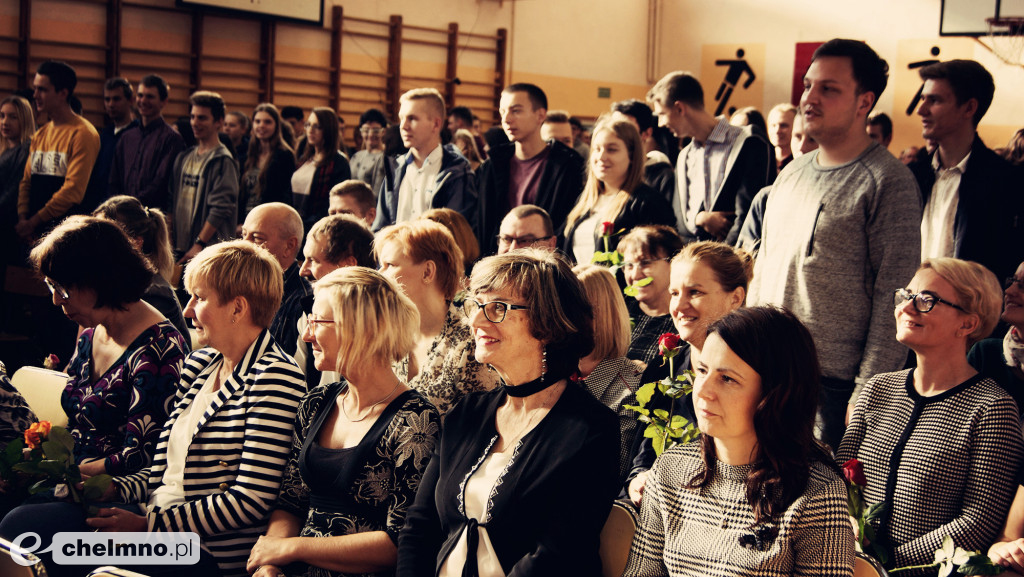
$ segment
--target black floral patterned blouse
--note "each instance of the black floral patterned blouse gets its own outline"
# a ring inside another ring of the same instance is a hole
[[[317,438],[339,395],[349,386],[343,381],[312,389],[299,405],[292,449],[276,507],[306,520],[298,536],[307,537],[335,536],[384,530],[397,546],[398,534],[404,524],[407,510],[414,500],[418,486],[440,433],[440,416],[436,409],[418,392],[411,390],[404,392],[391,401],[357,446],[343,449],[332,449],[320,446]],[[304,575],[308,577],[340,577],[346,574],[299,564],[287,568],[288,575]],[[392,571],[372,575],[393,575]]]
[[[409,386],[423,394],[444,416],[468,392],[493,390],[499,382],[497,374],[475,359],[475,343],[469,326],[462,321],[462,316],[454,304],[450,304],[443,328],[428,351],[425,366],[420,367],[415,379],[408,379],[409,359],[396,363],[393,367],[397,376],[407,381]]]

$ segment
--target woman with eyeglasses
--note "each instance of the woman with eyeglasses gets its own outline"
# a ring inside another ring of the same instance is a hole
[[[68,430],[75,439],[74,457],[84,476],[132,474],[151,464],[163,423],[168,419],[183,363],[189,348],[184,336],[155,308],[142,299],[157,271],[116,223],[98,218],[72,216],[55,228],[31,252],[30,261],[50,289],[54,305],[60,306],[69,318],[83,328],[67,369],[69,380],[60,400],[69,420]]]
[[[325,107],[315,107],[304,124],[306,145],[298,162],[299,166],[291,176],[292,206],[296,208],[303,220],[305,230],[310,230],[315,223],[328,214],[330,190],[337,184],[351,178],[351,172],[348,161],[339,150],[339,140],[340,136],[338,117],[332,109]]]
[[[360,117],[357,131],[362,139],[362,147],[351,157],[352,177],[368,184],[376,196],[378,194],[384,178],[384,162],[385,145],[383,137],[384,132],[388,125],[387,119],[383,112],[374,108],[366,110]]]
[[[896,339],[915,353],[916,368],[873,376],[858,396],[851,420],[836,455],[839,463],[855,458],[861,461],[868,481],[863,495],[867,506],[883,502],[888,504],[876,527],[877,541],[891,551],[889,566],[894,567],[931,563],[946,536],[964,550],[985,550],[993,541],[1006,518],[1016,486],[1016,474],[1024,452],[1016,402],[994,381],[979,374],[967,361],[968,347],[990,333],[998,321],[1000,305],[999,283],[991,272],[977,263],[948,258],[926,259],[906,288],[895,290]]]
[[[741,308],[715,321],[708,330],[705,347],[697,364],[693,395],[702,436],[691,443],[675,445],[660,456],[652,470],[624,577],[731,575],[760,576],[853,576],[854,542],[847,504],[847,488],[827,449],[814,439],[814,422],[820,387],[820,372],[814,343],[809,332],[791,312],[772,307]]]
[[[1003,338],[991,338],[980,341],[973,346],[968,356],[968,360],[981,374],[994,380],[1001,386],[1016,400],[1018,409],[1024,412],[1024,263],[1020,264],[1014,275],[1004,281],[1003,311],[1000,319],[1009,325],[1009,329]]]
[[[525,249],[482,259],[473,270],[464,309],[474,334],[478,361],[490,364],[502,379],[502,386],[492,391],[468,394],[450,413],[399,541],[398,576],[412,576],[599,575],[598,537],[616,491],[618,467],[618,426],[616,416],[582,387],[568,381],[576,376],[578,362],[593,349],[592,308],[566,259],[548,251]]]
[[[258,205],[270,202],[282,202],[290,205],[293,197],[291,179],[296,167],[294,151],[286,141],[282,133],[282,118],[277,107],[270,103],[261,103],[254,109],[252,125],[252,135],[245,165],[242,170],[239,194],[239,223],[244,222],[245,216]]]
[[[604,117],[595,125],[589,161],[590,165],[587,182],[579,199],[567,217],[563,250],[579,264],[590,263],[595,251],[615,250],[622,234],[610,234],[607,250],[602,238],[604,222],[612,222],[612,233],[631,230],[634,226],[652,224],[674,225],[675,218],[671,207],[662,195],[643,184],[644,166],[644,150],[637,127],[629,121]]]
[[[497,384],[497,376],[485,366],[476,360],[472,333],[453,301],[463,278],[463,254],[445,225],[422,218],[386,227],[379,232],[374,242],[374,251],[382,273],[396,282],[413,302],[419,314],[419,321],[414,334],[415,345],[409,354],[396,363],[396,372],[412,388],[420,392],[444,415],[468,392],[492,390]]]
[[[396,283],[376,271],[362,267],[344,267],[325,276],[315,284],[315,299],[304,339],[312,345],[316,369],[344,374],[342,381],[311,390],[300,404],[290,457],[279,496],[266,533],[253,547],[246,568],[255,577],[276,577],[283,573],[316,577],[393,574],[399,534],[440,432],[440,417],[436,409],[392,370],[392,365],[412,351],[418,316],[413,304]]]

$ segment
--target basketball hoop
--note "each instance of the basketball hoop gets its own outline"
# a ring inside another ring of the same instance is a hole
[[[998,18],[987,18],[988,28],[987,43],[981,42],[985,47],[1006,64],[1018,66],[1023,66],[1022,55],[1024,55],[1024,17],[1002,17]]]

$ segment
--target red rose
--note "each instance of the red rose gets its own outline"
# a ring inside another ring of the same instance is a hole
[[[848,482],[852,484],[864,487],[867,483],[863,468],[863,464],[857,459],[851,459],[843,464],[843,473]]]
[[[39,421],[31,425],[24,433],[24,440],[27,447],[31,449],[35,449],[40,447],[43,441],[47,440],[52,424],[48,421]]]
[[[600,232],[602,236],[608,236],[614,233],[614,223],[606,221],[601,223],[600,227]]]
[[[665,333],[660,337],[658,342],[659,346],[659,351],[662,356],[664,356],[668,353],[674,351],[682,346],[682,339],[676,333]]]
[[[58,370],[60,364],[60,360],[58,356],[52,353],[47,356],[43,363],[44,368],[51,370]]]

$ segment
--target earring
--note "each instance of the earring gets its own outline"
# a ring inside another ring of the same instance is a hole
[[[546,375],[547,369],[547,362],[546,358],[547,356],[547,351],[545,346],[542,350],[542,370],[541,381],[543,381]]]

